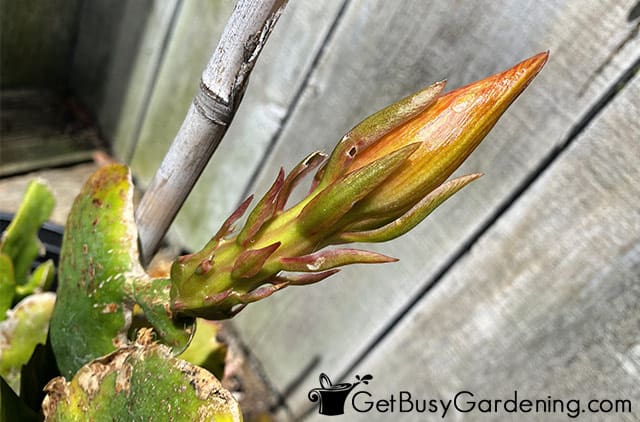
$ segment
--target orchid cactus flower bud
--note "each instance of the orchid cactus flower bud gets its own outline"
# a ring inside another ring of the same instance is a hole
[[[411,230],[438,206],[481,174],[471,174],[446,181],[479,144],[507,108],[539,72],[547,60],[548,53],[540,53],[505,71],[444,94],[445,82],[438,82],[368,117],[343,137],[327,160],[322,153],[314,153],[306,158],[286,177],[282,168],[274,183],[249,215],[242,229],[234,237],[233,225],[248,210],[251,196],[230,216],[210,242],[199,252],[179,258],[172,266],[172,308],[178,312],[215,319],[231,317],[249,303],[263,298],[287,286],[315,283],[337,272],[336,267],[356,263],[383,263],[397,260],[377,253],[348,248],[323,249],[327,246],[355,242],[380,242],[393,239]],[[286,210],[288,196],[301,178],[317,169],[308,197]]]

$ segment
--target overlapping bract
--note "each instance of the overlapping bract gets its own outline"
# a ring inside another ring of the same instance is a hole
[[[438,206],[481,174],[472,174],[446,181],[478,145],[502,114],[542,68],[549,54],[542,52],[505,71],[442,95],[445,82],[438,82],[370,116],[344,136],[327,160],[320,152],[309,155],[286,177],[282,169],[274,183],[252,211],[237,236],[231,236],[234,224],[248,208],[251,197],[233,213],[214,237],[200,252],[180,258],[172,267],[172,308],[178,312],[211,318],[228,318],[249,303],[266,297],[286,286],[314,283],[337,272],[336,267],[356,263],[382,263],[396,260],[377,253],[348,248],[322,249],[330,245],[354,242],[380,242],[393,239],[412,229]],[[292,190],[302,177],[318,167],[311,191],[301,202],[286,210],[285,205]]]

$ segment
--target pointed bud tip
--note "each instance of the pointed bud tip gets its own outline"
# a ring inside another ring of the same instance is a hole
[[[550,54],[548,50],[530,57],[520,63],[515,67],[521,67],[527,69],[531,73],[530,77],[532,78],[536,76],[546,63]]]

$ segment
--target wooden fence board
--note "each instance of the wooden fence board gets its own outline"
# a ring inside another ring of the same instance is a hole
[[[270,142],[273,135],[277,132],[289,106],[328,30],[341,4],[341,0],[320,2],[291,2],[286,8],[258,61],[242,103],[228,132],[211,162],[199,180],[172,227],[170,234],[174,242],[193,249],[201,247],[234,209]],[[199,81],[200,75],[231,11],[232,1],[190,1],[184,3],[157,82],[132,163],[133,168],[143,185],[151,179],[183,119]]]
[[[172,18],[179,0],[105,0],[84,2],[77,36],[78,40],[71,68],[71,81],[72,89],[92,111],[100,125],[103,136],[109,141],[116,157],[121,160],[128,160],[135,142],[139,125],[145,111],[147,101],[155,81],[154,77],[163,55],[163,43],[171,28]]]
[[[0,178],[0,212],[15,213],[19,208],[28,185],[32,180],[39,178],[45,181],[53,192],[55,199],[55,205],[49,221],[64,226],[71,207],[77,195],[85,181],[99,167],[93,162],[60,168],[40,170],[16,176]]]
[[[633,413],[580,415],[580,420],[640,420],[640,195],[638,158],[640,154],[640,76],[636,76],[579,138],[574,141],[514,205],[419,303],[368,358],[355,369],[355,373],[371,373],[375,378],[367,389],[375,396],[403,390],[409,391],[416,397],[449,398],[462,389],[486,398],[510,398],[517,389],[520,398],[545,399],[549,395],[558,399],[594,399],[631,399]],[[528,415],[491,414],[481,420],[567,420],[566,414]],[[372,420],[372,415],[351,413],[348,420]],[[479,414],[458,414],[450,420],[477,419]],[[424,420],[417,413],[401,420]]]
[[[68,77],[68,68],[74,44],[74,38],[77,28],[79,0],[52,0],[43,2],[38,0],[22,0],[20,1],[1,1],[0,6],[0,67],[2,71],[0,75],[0,88],[34,88],[65,89]]]
[[[552,56],[546,68],[463,167],[462,172],[484,171],[488,174],[439,210],[409,236],[374,249],[402,258],[400,263],[370,268],[347,269],[338,277],[304,289],[290,289],[249,307],[238,316],[236,324],[276,387],[290,394],[289,404],[296,412],[308,407],[307,386],[316,384],[319,370],[339,375],[435,275],[535,169],[568,136],[572,128],[623,71],[639,56],[640,42],[633,34],[638,28],[625,20],[633,1],[584,2],[578,1],[533,2],[458,2],[455,7],[446,2],[420,2],[352,1],[324,54],[254,188],[260,194],[273,179],[280,164],[289,168],[314,148],[328,150],[350,126],[379,107],[433,81],[448,77],[451,88],[505,68],[528,55],[549,48]]]
[[[53,166],[67,165],[90,160],[93,153],[99,144],[96,129],[84,118],[84,112],[71,98],[46,90],[11,89],[0,91],[0,177]]]

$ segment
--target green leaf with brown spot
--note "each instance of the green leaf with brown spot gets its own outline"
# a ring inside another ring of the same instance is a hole
[[[238,404],[233,397],[212,374],[202,368],[173,357],[169,348],[163,345],[151,343],[149,338],[123,348],[83,366],[69,383],[61,377],[55,378],[45,387],[48,394],[43,403],[43,411],[48,421],[108,420],[200,421],[239,422],[242,418]]]
[[[7,319],[0,323],[0,374],[15,391],[19,391],[21,367],[28,362],[37,344],[45,344],[49,323],[56,298],[55,294],[51,292],[46,292],[31,295],[19,302],[12,310],[7,313]]]
[[[133,212],[133,186],[128,167],[121,165],[110,165],[99,169],[88,179],[73,205],[66,224],[60,260],[58,298],[51,322],[51,343],[61,374],[70,377],[84,364],[127,344],[135,303],[144,310],[145,326],[152,325],[164,343],[172,347],[175,353],[179,353],[186,348],[190,339],[194,321],[190,318],[175,319],[169,307],[169,297],[170,285],[168,280],[150,278],[140,265],[136,229]]]
[[[145,275],[139,263],[137,241],[137,231],[134,223],[132,198],[133,188],[128,167],[121,165],[110,165],[101,168],[90,177],[75,200],[67,221],[60,258],[58,298],[51,322],[51,342],[61,373],[71,377],[81,366],[94,359],[107,354],[126,341],[133,303],[130,298],[132,279]]]

